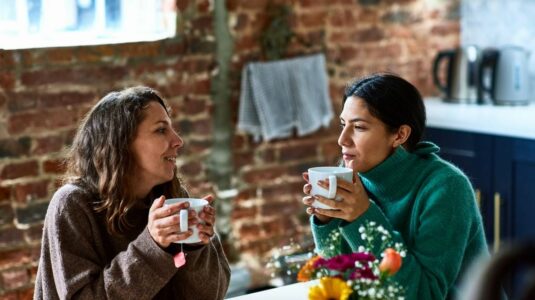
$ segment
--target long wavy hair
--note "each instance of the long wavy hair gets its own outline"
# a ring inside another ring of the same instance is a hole
[[[111,92],[102,98],[89,112],[84,118],[75,136],[66,159],[67,170],[62,182],[76,184],[83,187],[96,196],[97,200],[94,204],[95,212],[105,212],[107,229],[112,235],[121,235],[132,228],[126,217],[130,209],[140,200],[135,198],[132,192],[130,176],[133,172],[136,163],[130,147],[136,135],[138,126],[145,119],[145,110],[149,102],[153,101],[162,105],[169,115],[169,109],[164,101],[155,90],[142,86],[137,86],[118,91]],[[159,185],[153,188],[149,196],[184,197],[188,194],[183,187],[175,168],[175,177],[170,181]]]

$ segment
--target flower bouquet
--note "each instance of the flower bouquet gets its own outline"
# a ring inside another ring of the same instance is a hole
[[[319,284],[311,287],[308,294],[309,300],[344,299],[404,299],[404,288],[391,278],[401,267],[402,258],[406,254],[401,244],[391,242],[391,234],[381,226],[376,226],[376,222],[370,222],[358,229],[366,245],[359,247],[358,252],[346,254],[340,253],[341,245],[341,232],[333,231],[329,237],[329,248],[314,256],[302,267],[298,274],[297,279],[301,282],[319,278]],[[379,245],[379,249],[385,249],[380,253],[381,258],[374,255],[371,249],[375,249],[373,245]],[[381,240],[378,244],[375,239]]]

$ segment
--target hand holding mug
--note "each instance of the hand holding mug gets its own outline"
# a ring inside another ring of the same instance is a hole
[[[155,200],[152,204],[149,211],[148,224],[147,226],[150,234],[156,243],[162,248],[166,248],[173,242],[187,239],[193,234],[193,230],[179,231],[180,221],[179,211],[186,209],[191,205],[187,202],[179,203],[164,206],[165,198],[166,197],[162,196]],[[189,214],[187,220],[188,227],[196,225],[198,222],[194,214]]]
[[[208,244],[211,238],[215,233],[214,229],[215,223],[215,208],[211,205],[214,200],[213,195],[208,195],[202,198],[207,201],[208,201],[208,205],[204,206],[202,210],[198,215],[201,222],[197,226],[199,233],[199,238],[203,244]]]
[[[303,190],[305,194],[310,195],[303,198],[303,203],[310,206],[307,210],[307,213],[315,215],[321,222],[326,223],[333,217],[342,219],[350,222],[354,220],[367,210],[369,206],[369,202],[367,194],[358,177],[354,178],[352,169],[340,167],[317,167],[309,169],[309,173],[304,173],[303,176],[308,183],[304,185]]]

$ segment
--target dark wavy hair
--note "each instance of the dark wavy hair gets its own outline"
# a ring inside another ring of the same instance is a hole
[[[349,96],[354,96],[359,97],[365,101],[370,114],[379,119],[386,124],[388,128],[391,132],[395,132],[402,125],[408,125],[411,129],[410,136],[404,145],[408,151],[412,151],[418,142],[421,140],[424,133],[426,118],[425,108],[422,97],[416,87],[406,80],[394,74],[388,73],[379,73],[356,80],[349,85],[346,89],[343,98],[343,104]]]
[[[130,174],[134,173],[135,161],[130,146],[135,138],[138,126],[145,119],[145,110],[149,102],[156,102],[163,106],[169,115],[169,109],[157,92],[149,87],[137,86],[118,91],[110,92],[99,101],[88,113],[84,118],[74,138],[73,143],[69,150],[66,160],[67,169],[63,182],[77,184],[87,189],[99,199],[94,204],[95,212],[105,212],[108,231],[112,234],[117,235],[123,234],[132,227],[126,217],[127,213],[139,200],[134,197],[130,183]],[[175,177],[171,181],[155,186],[149,196],[183,197],[187,195],[175,170]]]

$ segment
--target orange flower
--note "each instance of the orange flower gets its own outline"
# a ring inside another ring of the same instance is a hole
[[[312,272],[314,269],[314,263],[321,257],[319,256],[315,256],[311,258],[306,262],[306,263],[300,270],[298,273],[297,278],[298,281],[301,282],[309,281],[311,278]]]
[[[379,266],[379,271],[380,269],[381,273],[385,273],[391,276],[395,274],[398,271],[401,266],[402,260],[400,254],[395,250],[391,248],[388,248],[383,252],[384,256]]]

